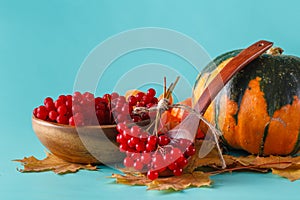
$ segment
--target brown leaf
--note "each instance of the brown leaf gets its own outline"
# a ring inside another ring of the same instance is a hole
[[[299,180],[300,178],[300,166],[296,167],[290,167],[283,169],[272,169],[272,173],[289,179],[291,181]]]
[[[199,158],[198,155],[199,149],[201,148],[202,142],[201,140],[197,140],[195,144],[196,149],[196,153],[191,159],[190,157],[189,163],[185,170],[190,173],[194,171],[196,169],[200,167],[207,166],[214,168],[217,168],[222,166],[221,160],[220,160],[217,149],[215,148],[212,149],[210,153],[203,158]],[[227,166],[229,166],[235,163],[236,162],[233,158],[232,156],[227,155],[223,155],[225,161]]]
[[[147,185],[149,190],[167,190],[171,189],[176,191],[181,190],[183,190],[190,187],[195,187],[210,186],[212,182],[209,177],[209,175],[203,172],[199,171],[196,172],[184,174],[180,176],[175,176],[164,178],[160,178],[153,181],[148,184]]]
[[[127,173],[124,175],[116,174],[112,174],[111,178],[116,178],[116,182],[121,184],[132,185],[146,185],[152,181],[149,179],[144,175],[140,173]]]
[[[278,156],[260,157],[252,155],[244,157],[241,157],[233,158],[242,165],[245,166],[252,166],[260,168],[269,168],[284,169],[292,165],[293,163],[293,158],[289,156],[285,157]]]
[[[74,173],[81,169],[92,170],[97,170],[96,166],[82,164],[72,163],[66,161],[50,153],[45,152],[47,157],[45,159],[41,160],[36,159],[34,156],[26,157],[23,159],[14,160],[14,161],[19,162],[21,162],[24,167],[24,169],[19,169],[20,172],[35,172],[52,171],[58,174]]]
[[[112,175],[112,178],[116,178],[116,182],[121,184],[134,185],[147,186],[149,190],[167,190],[171,189],[176,190],[176,191],[185,189],[189,187],[195,187],[208,186],[211,184],[211,180],[209,179],[209,175],[202,172],[194,172],[190,174],[184,174],[180,176],[174,176],[163,178],[159,178],[153,181],[149,179],[144,175],[140,173],[126,173],[125,175],[115,174]]]

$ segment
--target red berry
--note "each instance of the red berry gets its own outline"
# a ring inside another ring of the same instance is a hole
[[[137,102],[136,105],[136,107],[144,107],[145,105],[145,103],[143,102]]]
[[[145,144],[142,142],[138,142],[140,143],[137,143],[135,147],[136,149],[136,151],[141,152],[143,152],[146,148]]]
[[[151,145],[155,146],[157,144],[157,140],[158,140],[156,136],[152,135],[148,137],[148,144]]]
[[[145,106],[148,108],[150,108],[155,105],[153,103],[149,103]]]
[[[36,118],[37,113],[37,109],[39,108],[34,108],[33,113],[33,114]]]
[[[68,98],[64,95],[60,95],[58,98],[58,100],[62,100],[60,101],[65,102],[67,99]]]
[[[44,120],[48,119],[47,118],[47,115],[43,113],[37,113],[36,117],[39,119]]]
[[[138,126],[132,126],[130,130],[131,135],[136,137],[140,134],[141,130],[142,129]]]
[[[152,100],[153,105],[154,104],[157,104],[158,102],[158,100],[155,96]]]
[[[144,120],[145,120],[149,119],[149,115],[146,113],[142,113],[141,115],[141,119]]]
[[[62,124],[68,124],[68,120],[66,116],[62,115],[59,115],[59,117],[58,115],[56,119],[57,123]]]
[[[93,94],[89,92],[85,92],[83,95],[83,97],[84,97],[86,101],[90,102],[94,102],[94,94]]]
[[[165,135],[161,135],[160,137],[159,135],[158,141],[159,145],[163,146],[169,144],[170,142],[170,138],[169,137]]]
[[[64,104],[64,103],[61,99],[57,99],[54,103],[56,109],[60,106]]]
[[[119,94],[115,92],[111,93],[111,99],[113,100],[118,98],[119,96]]]
[[[137,98],[134,96],[129,96],[128,100],[128,104],[131,106],[132,106],[136,105],[137,101]]]
[[[106,101],[100,97],[96,97],[95,100],[95,104],[98,105],[96,104],[101,104],[106,103]]]
[[[140,122],[141,120],[140,116],[136,116],[138,115],[132,117],[133,122]]]
[[[127,141],[127,145],[131,148],[135,148],[136,143],[135,145],[134,142],[130,139],[128,140]]]
[[[53,99],[50,97],[46,97],[44,100],[44,105],[47,105],[45,104],[49,102],[53,103]]]
[[[154,180],[158,178],[159,174],[157,171],[155,171],[151,170],[147,172],[147,178],[151,180]]]
[[[53,121],[55,121],[58,115],[58,113],[57,112],[52,110],[52,111],[49,112],[49,119]]]
[[[172,162],[172,163],[168,165],[168,168],[173,171],[173,170],[178,168],[177,163],[176,162]]]
[[[103,103],[99,103],[95,105],[96,110],[105,110],[106,109],[106,105]]]
[[[126,157],[123,162],[125,167],[133,167],[134,163],[134,162],[130,157]]]
[[[118,99],[119,102],[124,103],[126,102],[126,98],[123,96],[119,96]]]
[[[180,149],[176,148],[172,148],[172,150],[170,152],[171,157],[172,155],[171,160],[171,161],[175,161],[176,160],[182,156],[182,151]]]
[[[133,137],[129,140],[131,140],[132,144],[136,145],[137,144],[140,142],[139,138],[135,137]]]
[[[153,97],[156,95],[156,91],[152,88],[150,88],[149,90],[148,88],[147,95]]]
[[[69,100],[69,98],[65,103],[66,106],[69,112],[70,111],[72,110],[72,100]]]
[[[121,111],[124,115],[129,114],[129,108],[128,104],[124,104],[121,110]]]
[[[183,171],[183,169],[181,168],[177,168],[173,170],[173,174],[176,176],[178,176],[182,175]]]
[[[109,102],[111,102],[111,95],[109,94],[104,94],[102,98],[108,103]]]
[[[146,164],[150,163],[152,158],[151,159],[151,154],[149,153],[143,153],[141,157],[141,163],[142,161],[145,165]]]
[[[188,163],[188,160],[184,157],[181,158],[183,159],[177,159],[179,160],[175,162],[177,162],[177,166],[180,168],[184,168]]]
[[[124,144],[120,144],[119,146],[119,150],[122,152],[126,152],[129,148],[127,144],[126,146],[125,142]]]
[[[75,126],[75,121],[73,116],[72,115],[69,119],[69,125],[74,126]]]
[[[154,145],[152,145],[148,143],[146,145],[146,150],[147,152],[151,152],[155,150],[156,148],[156,146]]]
[[[187,149],[185,153],[186,153],[187,156],[192,156],[196,153],[196,149],[195,149],[194,145],[190,145]]]
[[[63,104],[64,105],[60,105],[57,109],[57,112],[61,115],[65,115],[67,112],[67,107]]]
[[[66,95],[67,100],[72,101],[72,95]]]
[[[75,113],[77,114],[73,115],[74,121],[76,126],[80,126],[84,125],[84,119],[82,114],[80,113]]]
[[[37,118],[38,118],[42,120],[46,120],[46,119],[48,115],[48,111],[45,106],[39,106],[37,109],[37,115],[36,113]]]
[[[143,104],[145,105],[149,103],[151,103],[151,102],[153,98],[153,97],[146,95],[145,94],[142,98],[141,102],[145,103]]]
[[[73,97],[81,97],[82,95],[79,91],[75,91],[77,92],[74,92]]]
[[[49,101],[50,102],[46,102],[45,106],[48,111],[55,110],[56,110],[54,103]]]
[[[141,171],[143,169],[144,165],[141,161],[137,160],[136,163],[135,161],[133,166],[136,170]]]
[[[141,132],[139,136],[139,139],[143,142],[147,142],[148,138],[148,134],[149,136],[148,132]]]
[[[146,95],[142,92],[140,92],[135,95],[137,101],[141,101],[143,96]]]
[[[118,123],[116,127],[116,128],[119,133],[124,133],[122,132],[126,129],[128,129],[126,125],[123,123]]]

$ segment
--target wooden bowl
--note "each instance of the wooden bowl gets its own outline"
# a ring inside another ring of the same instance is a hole
[[[57,156],[67,161],[76,163],[91,164],[111,164],[115,163],[122,162],[124,155],[123,153],[119,152],[117,144],[115,140],[118,133],[115,125],[91,126],[77,127],[49,122],[38,119],[33,116],[32,119],[32,126],[35,133],[44,146],[52,153]]]

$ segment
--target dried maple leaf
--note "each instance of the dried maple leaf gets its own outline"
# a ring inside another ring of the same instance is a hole
[[[278,175],[282,177],[288,178],[291,181],[299,180],[300,178],[300,166],[296,167],[290,167],[283,169],[272,169],[272,173]]]
[[[214,148],[203,158],[199,158],[198,155],[199,149],[200,149],[202,145],[202,141],[200,140],[195,141],[196,153],[191,159],[190,157],[189,163],[185,170],[186,171],[191,173],[192,172],[196,169],[200,167],[207,166],[214,168],[218,168],[222,166],[222,165],[218,152],[216,148]],[[227,155],[223,155],[226,165],[229,166],[235,163],[236,162],[232,156]]]
[[[210,186],[212,182],[209,177],[209,175],[203,172],[199,171],[196,172],[184,174],[180,176],[175,176],[164,178],[159,178],[147,184],[149,190],[167,190],[171,189],[176,191],[181,190],[183,190],[190,187],[195,187]]]
[[[292,165],[293,163],[293,158],[289,156],[285,157],[278,156],[260,157],[252,155],[244,157],[239,157],[233,158],[242,165],[245,166],[252,166],[260,168],[269,168],[284,169]]]
[[[209,175],[199,171],[200,172],[196,172],[180,175],[182,176],[174,176],[162,178],[159,178],[153,181],[149,179],[144,175],[140,173],[127,173],[123,175],[118,174],[114,174],[113,173],[112,178],[116,178],[116,182],[121,184],[134,185],[147,186],[149,191],[150,190],[167,190],[171,189],[176,190],[176,191],[185,189],[189,187],[196,187],[207,186],[211,185],[211,181],[209,177]]]
[[[127,173],[123,175],[119,174],[112,174],[111,178],[116,178],[116,182],[121,184],[132,185],[146,185],[152,181],[149,179],[144,175],[140,173]]]
[[[81,169],[92,170],[97,170],[96,166],[93,166],[89,164],[88,165],[84,164],[80,164],[68,162],[50,153],[45,152],[47,157],[45,159],[41,160],[36,159],[34,156],[26,157],[23,159],[14,160],[14,161],[19,162],[21,162],[24,167],[24,169],[17,169],[21,172],[35,172],[52,171],[58,174],[74,173]]]

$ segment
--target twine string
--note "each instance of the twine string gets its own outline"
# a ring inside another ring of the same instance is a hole
[[[141,107],[135,107],[133,111],[133,114],[140,114],[149,112],[156,111],[156,118],[153,123],[154,123],[155,127],[154,128],[154,134],[157,135],[158,124],[160,120],[161,114],[171,108],[178,108],[188,112],[188,113],[193,114],[199,119],[205,123],[209,128],[210,129],[213,136],[213,140],[216,145],[219,156],[221,161],[222,167],[222,168],[226,168],[226,164],[219,144],[219,138],[222,134],[219,130],[215,128],[212,124],[205,119],[202,114],[201,114],[194,109],[186,105],[180,104],[170,104],[170,101],[166,98],[162,98],[158,103],[157,105],[149,108]],[[152,126],[151,124],[150,127]]]

